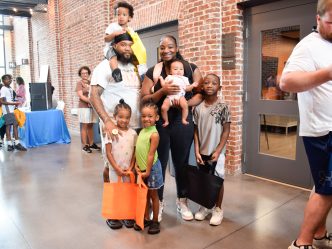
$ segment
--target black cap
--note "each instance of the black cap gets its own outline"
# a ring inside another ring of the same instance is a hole
[[[131,41],[133,42],[132,38],[128,32],[124,33],[115,37],[114,38],[114,43],[118,43],[118,42],[126,40]]]

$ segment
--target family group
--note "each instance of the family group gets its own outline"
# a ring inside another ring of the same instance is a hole
[[[189,208],[184,169],[187,164],[191,145],[194,140],[194,150],[198,168],[211,174],[215,174],[225,154],[225,148],[230,130],[230,114],[228,105],[223,102],[220,96],[221,83],[219,77],[212,72],[205,72],[204,78],[196,65],[187,61],[181,56],[176,39],[168,34],[160,38],[159,49],[160,62],[146,71],[138,70],[140,60],[132,47],[134,43],[128,24],[134,15],[133,7],[125,2],[119,2],[115,7],[117,21],[106,30],[104,60],[96,66],[92,74],[89,101],[100,119],[105,166],[104,173],[104,181],[116,182],[119,175],[125,182],[131,170],[141,174],[149,188],[147,203],[152,205],[152,218],[147,206],[144,223],[150,234],[159,233],[164,206],[164,192],[165,172],[170,154],[174,166],[177,198],[176,202],[178,210],[183,220],[204,220],[211,211],[210,225],[220,225],[223,218],[222,202],[224,186],[221,187],[213,209],[209,210],[202,206],[194,215]],[[303,223],[299,235],[288,248],[297,249],[332,248],[332,236],[327,232],[326,221],[332,205],[332,186],[331,182],[332,154],[332,22],[332,0],[317,0],[317,29],[302,39],[294,49],[285,66],[279,82],[274,82],[284,91],[298,94],[300,124],[299,135],[302,136],[315,186],[305,210]],[[132,220],[107,220],[107,224],[113,229],[121,228],[123,225],[140,229]]]
[[[83,150],[90,153],[94,145],[92,136],[90,132],[92,123],[96,122],[95,111],[100,120],[102,148],[105,166],[103,175],[105,182],[117,182],[120,175],[124,181],[129,181],[129,173],[134,172],[141,175],[148,188],[148,202],[152,207],[151,215],[147,204],[144,224],[148,229],[148,234],[156,234],[160,232],[160,227],[164,206],[164,192],[165,172],[168,164],[170,151],[175,171],[175,178],[178,197],[176,201],[179,212],[183,220],[203,220],[211,213],[210,225],[220,225],[223,218],[222,202],[224,189],[222,185],[215,201],[215,207],[211,210],[201,206],[194,216],[188,205],[184,166],[187,165],[191,146],[194,140],[195,154],[199,169],[209,174],[215,174],[217,167],[220,172],[224,171],[224,164],[226,145],[230,130],[231,117],[228,105],[224,103],[220,95],[221,85],[220,77],[214,73],[207,73],[204,78],[196,65],[187,61],[181,56],[176,39],[172,36],[168,35],[161,37],[159,51],[161,60],[154,66],[148,69],[141,58],[143,53],[133,49],[135,42],[132,35],[133,31],[128,25],[134,15],[134,8],[126,2],[118,2],[115,7],[117,22],[110,24],[106,30],[104,55],[105,59],[96,66],[89,81],[90,69],[86,67],[80,68],[79,75],[82,79],[78,83],[76,88],[80,101],[84,102],[83,111],[79,110],[79,118],[81,123],[89,124],[90,127],[82,138]],[[133,220],[106,220],[107,224],[113,229],[120,229],[123,225],[140,230]]]

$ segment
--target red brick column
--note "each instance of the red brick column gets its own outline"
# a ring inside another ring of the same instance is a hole
[[[35,60],[33,50],[33,42],[32,25],[31,18],[29,18],[28,21],[28,27],[29,45],[29,58],[30,74],[31,82],[35,82],[36,78],[35,77],[35,63],[34,65]]]
[[[241,172],[242,158],[242,151],[243,139],[242,135],[243,125],[243,65],[243,18],[242,11],[238,9],[236,3],[242,1],[236,0],[227,0],[222,2],[222,34],[235,33],[235,52],[236,68],[232,70],[222,70],[223,94],[226,102],[231,105],[232,122],[229,142],[227,146],[226,169],[226,173],[236,173]]]

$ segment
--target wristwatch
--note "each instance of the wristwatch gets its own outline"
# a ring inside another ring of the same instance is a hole
[[[118,135],[118,129],[113,129],[112,132],[113,135]]]

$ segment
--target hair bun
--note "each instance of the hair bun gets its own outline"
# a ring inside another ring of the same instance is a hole
[[[124,99],[120,99],[119,102],[120,104],[124,104],[125,103]]]

